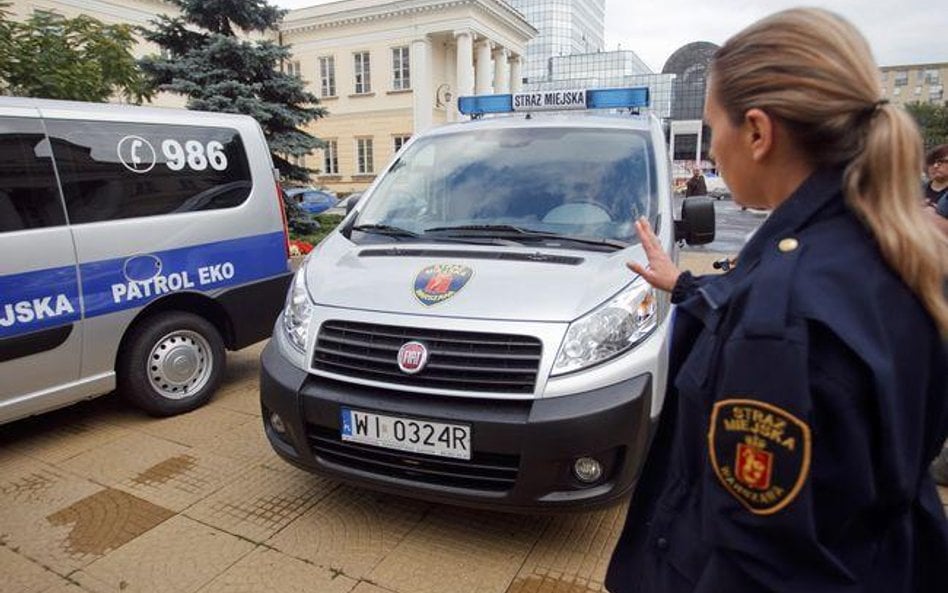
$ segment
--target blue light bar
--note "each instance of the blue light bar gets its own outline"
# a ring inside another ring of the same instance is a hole
[[[491,113],[508,113],[513,112],[513,94],[501,94],[499,95],[484,95],[459,97],[458,102],[458,108],[460,113],[466,115],[477,115]]]
[[[458,110],[465,115],[477,115],[521,112],[605,109],[629,109],[649,106],[649,87],[615,88],[614,89],[542,91],[512,94],[467,96],[458,98]]]
[[[634,87],[636,88],[612,89],[605,89],[588,91],[587,109],[640,108],[649,106],[650,102],[649,87]]]

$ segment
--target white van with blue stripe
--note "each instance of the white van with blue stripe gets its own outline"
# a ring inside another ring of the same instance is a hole
[[[169,415],[190,410],[208,401],[222,378],[226,349],[237,350],[266,338],[282,306],[290,277],[285,219],[270,153],[258,122],[247,116],[164,109],[0,97],[0,424],[120,389],[125,396],[152,414]]]

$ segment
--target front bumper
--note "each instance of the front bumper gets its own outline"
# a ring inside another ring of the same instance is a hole
[[[261,355],[261,400],[266,434],[275,451],[288,462],[307,470],[370,488],[432,501],[518,511],[587,508],[609,504],[632,490],[647,451],[651,432],[650,409],[651,377],[648,373],[605,388],[580,394],[546,399],[519,401],[435,396],[360,386],[310,375],[287,362],[272,341]],[[387,414],[471,425],[472,460],[466,462],[354,444],[340,440],[340,407],[344,406]],[[603,478],[596,484],[586,486],[571,474],[574,459],[592,455],[604,465]],[[288,430],[282,435],[275,432],[268,419],[273,412],[279,414]]]

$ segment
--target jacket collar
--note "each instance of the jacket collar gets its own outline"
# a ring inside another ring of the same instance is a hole
[[[765,251],[776,247],[780,240],[794,235],[807,225],[816,215],[825,209],[834,209],[845,207],[842,197],[843,168],[826,168],[815,171],[779,206],[769,216],[741,251],[738,257],[738,268],[745,262],[754,266]]]
[[[717,277],[711,282],[706,283],[698,290],[698,294],[683,302],[681,306],[704,321],[706,325],[716,325],[719,317],[715,313],[730,300],[732,293],[749,272],[755,268],[766,253],[777,250],[778,243],[783,239],[793,237],[818,215],[846,207],[842,196],[843,168],[827,168],[815,171],[779,206],[771,214],[754,234],[738,255],[736,268],[727,274]]]

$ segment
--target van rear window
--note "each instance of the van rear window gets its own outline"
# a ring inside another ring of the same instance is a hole
[[[252,184],[246,153],[238,131],[226,128],[82,121],[47,120],[47,129],[58,167],[70,221],[74,224],[237,207],[249,197]]]

